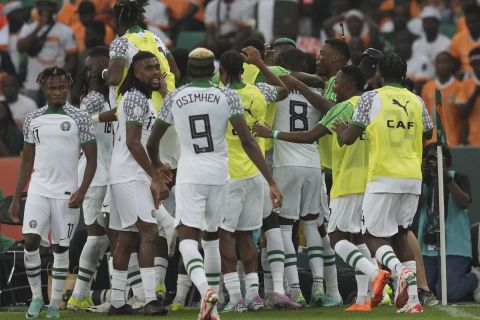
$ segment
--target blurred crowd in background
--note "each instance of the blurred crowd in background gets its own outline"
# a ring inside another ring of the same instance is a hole
[[[150,0],[146,12],[145,28],[159,35],[173,54],[182,72],[182,80],[186,80],[185,67],[189,50],[200,45],[210,48],[218,57],[228,49],[239,49],[244,40],[250,37],[257,37],[272,45],[278,38],[286,38],[309,55],[306,72],[322,75],[322,70],[317,70],[315,61],[324,40],[331,38],[344,38],[349,44],[351,51],[351,63],[357,64],[366,48],[375,48],[383,52],[396,51],[408,62],[407,76],[412,80],[412,90],[422,97],[430,111],[435,107],[435,88],[441,89],[443,97],[442,121],[450,146],[467,145],[480,145],[480,7],[476,0],[266,0]],[[0,156],[18,155],[22,148],[23,138],[20,129],[27,113],[45,104],[45,100],[36,83],[37,74],[45,68],[57,65],[78,76],[86,53],[97,45],[109,45],[116,36],[112,10],[115,0],[33,0],[13,1],[3,0],[0,7]],[[78,85],[74,84],[71,90],[70,101],[74,106],[80,103]],[[37,46],[25,45],[34,38],[40,40]],[[369,83],[374,88],[375,76]]]

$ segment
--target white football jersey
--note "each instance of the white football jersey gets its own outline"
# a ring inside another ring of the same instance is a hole
[[[235,116],[243,116],[243,107],[239,97],[235,92],[227,88],[221,88],[206,80],[198,80],[171,92],[167,95],[159,114],[159,121],[169,124],[174,123],[180,143],[180,156],[177,169],[176,184],[190,183],[194,184],[221,185],[228,181],[228,154],[226,142],[226,130],[229,119]]]
[[[109,170],[113,145],[113,125],[110,121],[103,123],[94,123],[97,146],[97,167],[95,175],[90,185],[91,187],[98,186],[106,186],[109,182]],[[91,116],[110,110],[109,102],[107,102],[102,94],[96,91],[90,91],[81,102],[80,109],[87,112]],[[86,165],[86,159],[82,152],[79,162],[79,167],[78,171],[79,179],[79,186],[81,183]]]
[[[78,168],[81,145],[95,142],[95,130],[91,118],[87,113],[67,104],[58,110],[51,109],[46,106],[28,114],[24,124],[24,138],[26,143],[35,144],[35,156],[33,172],[28,190],[29,193],[56,199],[68,199],[72,193],[78,189]]]
[[[281,101],[276,103],[276,111],[273,129],[285,132],[289,132],[310,131],[318,122],[321,117],[321,113],[311,105],[303,95],[298,90],[290,90],[287,98]],[[302,144],[294,143],[278,140],[274,140],[274,146],[273,167],[295,166],[320,168],[320,157],[316,143],[310,144]],[[321,94],[321,89],[315,88],[311,89]]]
[[[156,119],[156,113],[154,109],[152,100],[147,98],[144,94],[135,88],[133,88],[126,92],[121,101],[117,110],[117,115],[118,125],[115,131],[115,136],[110,167],[110,184],[124,183],[131,181],[151,181],[148,175],[133,157],[126,144],[126,124],[133,124],[142,127],[141,144],[145,147]]]

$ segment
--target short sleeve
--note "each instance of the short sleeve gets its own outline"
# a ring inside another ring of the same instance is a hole
[[[427,109],[423,100],[421,97],[417,96],[422,106],[422,112],[423,130],[424,132],[428,132],[432,130],[433,129],[433,125],[428,109]]]
[[[127,124],[133,124],[138,126],[143,127],[144,119],[148,109],[149,109],[147,97],[137,90],[127,92],[123,100],[123,110],[125,114],[125,120]]]
[[[89,92],[82,101],[80,107],[80,109],[86,112],[90,115],[94,115],[98,114],[102,112],[104,107],[104,100],[103,96],[99,93],[94,91]]]
[[[277,87],[270,85],[266,83],[257,83],[256,86],[257,86],[267,102],[267,103],[276,102],[278,94],[278,92]]]
[[[346,101],[336,105],[328,111],[319,123],[328,129],[332,134],[334,131],[333,124],[336,119],[342,120],[343,122],[348,123],[352,118],[353,112],[354,110],[353,106],[350,102]]]
[[[172,124],[173,120],[172,110],[173,104],[173,96],[172,92],[170,92],[165,96],[163,104],[159,112],[158,119],[157,121],[160,122],[164,123],[168,125]]]
[[[215,23],[216,19],[216,8],[218,7],[217,2],[221,0],[216,0],[218,1],[210,1],[207,5],[204,14],[204,23],[206,24],[210,24]]]
[[[24,142],[25,141],[26,143],[35,144],[34,139],[30,126],[32,121],[34,117],[34,112],[29,113],[26,117],[23,127]]]
[[[122,59],[127,60],[128,58],[128,40],[125,38],[116,38],[111,44],[109,53],[110,59]]]
[[[95,130],[91,117],[85,112],[81,112],[81,115],[77,118],[76,122],[79,129],[80,144],[83,145],[89,143],[95,142]]]
[[[71,28],[67,26],[65,26],[64,37],[63,41],[64,41],[65,50],[66,54],[69,54],[77,52],[78,48],[77,49],[77,44],[75,38],[75,36]]]
[[[374,99],[377,94],[377,91],[369,91],[362,94],[356,105],[355,111],[352,117],[352,124],[356,125],[360,127],[365,128],[369,125],[371,120],[370,117],[370,112],[372,108]]]
[[[157,47],[160,51],[162,53],[163,53],[166,57],[169,52],[169,51],[166,46],[163,40],[158,35],[154,34],[153,35],[154,39],[156,43]]]
[[[238,116],[243,116],[243,106],[240,98],[237,93],[236,93],[232,90],[228,88],[223,88],[221,89],[225,95],[228,104],[230,109],[230,118],[232,118]]]
[[[18,38],[21,39],[27,37],[33,30],[33,26],[34,28],[35,23],[30,23],[32,24],[23,24],[22,29],[21,27],[20,32]]]

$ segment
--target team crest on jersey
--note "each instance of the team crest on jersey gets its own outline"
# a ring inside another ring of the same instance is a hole
[[[65,121],[61,123],[60,127],[62,131],[69,131],[71,128],[71,123],[69,121]]]
[[[29,227],[33,229],[36,228],[37,224],[37,221],[35,220],[31,220],[29,223]]]
[[[134,108],[133,112],[135,116],[138,116],[142,114],[142,108],[137,106],[137,107]]]

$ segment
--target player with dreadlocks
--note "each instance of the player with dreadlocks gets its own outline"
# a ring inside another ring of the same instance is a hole
[[[160,198],[167,198],[169,191],[165,184],[156,182],[161,180],[157,171],[153,166],[145,150],[145,144],[149,136],[156,118],[156,113],[151,102],[152,93],[160,91],[165,85],[161,74],[159,61],[152,52],[140,51],[133,58],[125,80],[120,89],[123,97],[118,108],[118,128],[116,132],[110,168],[111,200],[111,207],[109,227],[119,232],[116,246],[114,251],[112,283],[111,306],[109,310],[109,315],[117,315],[134,314],[135,312],[125,301],[125,294],[129,262],[133,247],[135,233],[139,233],[140,242],[138,254],[138,259],[145,301],[144,314],[149,315],[165,315],[166,311],[157,299],[155,294],[156,276],[154,268],[155,247],[156,239],[158,235],[156,213]],[[153,180],[158,188],[149,188],[150,180]]]
[[[26,314],[26,318],[37,318],[44,305],[41,281],[41,261],[39,251],[39,245],[48,246],[50,232],[54,258],[52,273],[52,292],[47,317],[56,318],[60,317],[59,304],[62,299],[63,291],[69,268],[69,246],[80,216],[80,210],[84,197],[95,174],[97,162],[95,132],[90,116],[67,103],[68,90],[73,81],[69,73],[57,67],[51,67],[42,71],[36,81],[47,98],[47,105],[28,114],[24,126],[24,137],[25,141],[20,170],[9,214],[12,220],[18,222],[19,220],[21,194],[30,179],[24,214],[22,232],[25,238],[24,261],[27,275],[32,293],[32,301]],[[77,175],[79,162],[79,149],[82,149],[86,159],[85,171],[79,188]]]
[[[159,62],[162,76],[166,82],[168,90],[173,90],[175,86],[175,78],[179,78],[179,71],[172,56],[161,39],[156,35],[142,28],[144,19],[145,7],[149,1],[145,0],[119,0],[114,7],[114,28],[120,37],[114,40],[110,46],[110,62],[108,68],[102,73],[102,77],[111,85],[109,100],[113,111],[109,113],[110,117],[104,115],[100,116],[101,121],[116,119],[116,107],[121,99],[120,85],[125,81],[128,69],[132,62],[133,56],[140,51],[150,52],[155,55]],[[164,297],[166,290],[161,278],[164,278],[167,265],[168,246],[166,238],[162,234],[157,237],[159,251],[155,263],[159,280],[156,290],[159,295]],[[133,288],[135,299],[134,305],[140,307],[144,299],[138,274],[138,256],[134,253],[131,258],[129,271],[129,281]],[[152,93],[153,106],[155,111],[159,110],[163,100],[162,95],[155,89]],[[177,144],[164,144],[161,153],[171,155],[176,154]],[[157,211],[158,219],[169,218],[164,215],[165,211]],[[176,140],[176,134],[172,127],[169,131],[172,140]]]
[[[126,71],[131,63],[133,56],[140,51],[147,51],[153,53],[159,61],[162,75],[167,83],[168,90],[175,89],[175,78],[179,78],[179,72],[173,57],[170,53],[161,39],[149,31],[142,28],[144,19],[145,7],[149,0],[119,0],[114,7],[114,27],[119,37],[112,42],[110,46],[110,65],[102,75],[110,85],[117,86],[117,90],[126,77]],[[162,99],[160,93],[154,92],[152,98],[157,109],[160,107]],[[117,92],[113,93],[111,99],[117,99]]]
[[[98,147],[97,154],[97,168],[95,176],[86,194],[83,204],[83,213],[88,235],[87,240],[80,256],[79,263],[78,277],[72,294],[66,307],[71,310],[85,309],[94,305],[89,296],[90,287],[98,265],[110,243],[105,231],[108,226],[104,215],[101,211],[103,202],[106,195],[109,177],[109,169],[113,144],[112,125],[109,121],[105,123],[95,123],[95,133]],[[86,56],[81,82],[83,100],[81,102],[80,109],[85,111],[91,116],[95,118],[102,112],[110,110],[108,102],[108,85],[101,76],[102,70],[108,66],[109,58],[108,47],[96,47]],[[79,174],[85,170],[85,158],[82,154],[80,159]]]
[[[416,211],[422,180],[421,165],[422,161],[423,137],[431,136],[432,124],[429,114],[421,98],[412,93],[401,85],[406,75],[407,65],[404,59],[394,53],[387,53],[379,61],[378,69],[385,83],[384,87],[364,93],[360,98],[350,124],[337,123],[336,130],[342,142],[348,145],[354,143],[365,131],[369,144],[369,161],[367,183],[362,206],[362,232],[370,250],[380,262],[396,274],[398,282],[395,298],[395,303],[400,312],[411,313],[423,312],[419,301],[415,275],[416,265],[408,240],[408,229],[411,224]],[[336,252],[344,259],[357,250],[355,246],[347,246]]]

